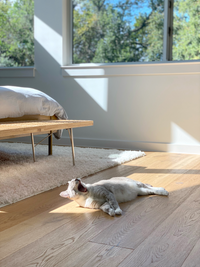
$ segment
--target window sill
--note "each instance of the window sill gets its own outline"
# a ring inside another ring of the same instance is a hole
[[[85,64],[66,66],[61,66],[62,72],[63,77],[77,77],[75,78],[84,77],[108,77],[131,76],[135,76],[158,75],[185,75],[190,74],[188,75],[200,74],[200,61],[186,61],[184,62],[177,62],[155,63],[133,63],[135,64],[130,63],[124,64],[125,63],[113,64]]]
[[[35,67],[0,67],[0,78],[28,78],[35,77]]]

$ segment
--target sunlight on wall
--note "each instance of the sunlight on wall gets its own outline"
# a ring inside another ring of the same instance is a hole
[[[57,61],[61,66],[62,64],[62,36],[60,35],[50,27],[37,17],[35,15],[34,20],[34,26],[35,38],[38,43]]]
[[[171,124],[171,143],[180,144],[198,145],[200,144],[200,142],[189,134],[184,130],[176,124],[173,121]]]
[[[35,39],[49,54],[53,58],[62,66],[62,36],[55,31],[36,16],[34,18],[35,35]],[[105,111],[107,111],[108,93],[108,78],[101,78],[95,77],[97,78],[76,78],[74,79],[101,108]],[[81,76],[88,75],[88,70],[80,69],[70,69],[66,70],[63,70],[63,76],[70,76],[76,74],[77,76]],[[94,76],[104,75],[104,69],[91,69],[89,75]]]
[[[107,111],[108,107],[108,79],[106,78],[77,78],[73,80],[75,80],[90,96],[104,111]]]

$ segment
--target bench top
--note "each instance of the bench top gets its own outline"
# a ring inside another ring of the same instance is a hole
[[[36,134],[41,134],[44,132],[56,131],[57,130],[75,128],[81,127],[92,126],[94,121],[90,120],[45,120],[41,121],[35,120],[31,120],[33,121],[18,121],[10,122],[12,121],[4,122],[0,122],[0,139],[7,138],[9,135],[9,137],[23,135],[23,136],[31,134],[31,133]]]

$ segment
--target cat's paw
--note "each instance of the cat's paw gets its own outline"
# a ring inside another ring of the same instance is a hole
[[[122,215],[122,211],[119,207],[115,210],[115,214],[118,215]]]
[[[168,196],[169,194],[170,193],[163,188],[160,188],[160,195]]]
[[[115,217],[115,211],[112,209],[110,209],[108,213],[109,215],[113,217],[114,215]]]
[[[168,196],[169,194],[169,192],[165,190],[163,191],[163,195]]]

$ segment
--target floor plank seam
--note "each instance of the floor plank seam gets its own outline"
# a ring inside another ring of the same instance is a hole
[[[117,245],[112,245],[104,243],[99,242],[95,242],[91,240],[88,241],[88,242],[101,245],[110,246],[111,246],[111,248],[117,247],[115,248],[121,248],[129,250],[131,250],[132,252],[136,249],[128,248],[130,247],[119,246],[119,243],[122,241],[119,241]]]
[[[183,265],[182,263],[181,267],[185,265],[184,264],[190,255],[192,251],[198,242],[198,239],[196,242],[189,252],[187,256],[184,260]]]

